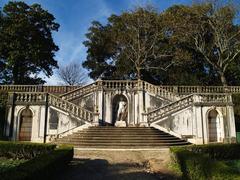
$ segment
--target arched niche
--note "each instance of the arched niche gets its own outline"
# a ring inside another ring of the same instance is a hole
[[[128,101],[126,97],[127,96],[121,95],[123,94],[118,94],[116,95],[115,95],[112,101],[112,125],[114,125],[117,120],[122,120],[126,122],[127,124],[128,122]],[[124,113],[120,113],[120,112],[122,108],[124,108],[125,110],[125,112]],[[125,105],[125,107],[122,107],[123,105],[124,103]],[[122,115],[119,115],[120,114]]]
[[[219,112],[217,110],[213,109],[211,109],[208,113],[208,140],[210,143],[213,142],[220,142],[222,139],[222,124]]]
[[[31,110],[28,107],[26,108],[25,109],[21,111],[20,115],[19,128],[19,133],[18,140],[21,141],[31,141],[32,131],[32,126],[33,114]]]

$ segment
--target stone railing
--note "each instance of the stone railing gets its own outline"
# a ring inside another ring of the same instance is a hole
[[[31,105],[36,104],[41,104],[45,105],[47,104],[61,110],[66,112],[84,121],[91,122],[89,123],[93,122],[95,113],[78,106],[68,101],[64,100],[57,96],[51,94],[45,93],[33,93],[21,92],[17,92],[15,93],[10,93],[9,96],[9,103],[21,104],[25,105],[27,104]]]
[[[155,94],[153,95],[158,96],[168,100],[172,102],[175,101],[179,100],[180,98],[179,96],[172,92],[162,88],[161,86],[157,86],[150,83],[146,82],[143,81],[143,89],[151,94]]]
[[[92,123],[94,119],[94,112],[92,112],[74,104],[68,101],[62,99],[58,97],[51,94],[49,94],[48,99],[48,101],[49,105],[50,105],[64,111],[77,117],[81,119],[82,120]]]
[[[105,88],[105,89],[112,90],[119,90],[132,89],[136,89],[138,86],[138,81],[134,80],[101,80],[103,81],[98,81],[96,82],[98,86],[101,86]]]
[[[15,92],[38,92],[53,93],[62,94],[71,91],[80,87],[81,86],[53,86],[35,85],[0,85],[0,91]]]
[[[186,95],[196,93],[230,93],[234,94],[236,93],[240,93],[240,86],[225,86],[227,87],[221,86],[160,86],[161,88],[166,90],[166,91],[174,93],[180,95]]]
[[[41,93],[25,92],[16,92],[14,93],[9,93],[9,94],[8,98],[9,96],[8,103],[15,101],[14,102],[14,103],[19,104],[45,104],[46,102],[46,93],[43,93],[39,92]]]
[[[95,83],[91,83],[91,84],[75,89],[71,91],[60,96],[63,99],[70,101],[80,97],[84,97],[83,96],[93,92],[96,90],[97,90],[97,85],[96,87]]]
[[[157,121],[169,115],[182,109],[186,108],[191,105],[196,104],[209,104],[213,105],[217,103],[232,103],[232,100],[231,95],[227,94],[191,94],[177,101],[171,103],[165,106],[159,108],[148,113],[147,112],[147,117],[148,123],[152,123]]]
[[[240,86],[186,86],[174,86],[156,85],[152,85],[150,86],[154,86],[171,93],[175,94],[184,95],[196,93],[240,93]],[[57,93],[61,94],[69,92],[81,88],[80,86],[56,86],[34,85],[0,85],[0,91],[17,92],[40,92],[53,93]],[[142,87],[145,84],[151,84],[145,81],[129,80],[101,80],[99,81],[94,82],[96,83],[91,83],[99,86],[103,86],[106,88],[110,89],[114,89],[127,88],[134,89],[138,87]]]

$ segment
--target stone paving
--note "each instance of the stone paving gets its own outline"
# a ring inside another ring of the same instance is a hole
[[[136,150],[132,151],[126,150],[111,150],[107,149],[99,150],[93,150],[81,149],[75,150],[75,154],[73,160],[64,171],[59,172],[57,177],[54,179],[63,180],[102,180],[146,180],[150,180],[165,179],[169,180],[173,179],[177,179],[173,172],[168,169],[169,159],[170,161],[169,148],[157,150]]]

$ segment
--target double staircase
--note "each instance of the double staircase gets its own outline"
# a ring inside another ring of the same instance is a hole
[[[175,87],[157,86],[144,81],[124,81],[100,80],[86,86],[73,88],[73,89],[66,93],[58,96],[48,92],[43,91],[39,92],[38,88],[32,89],[37,92],[14,92],[9,94],[9,103],[16,105],[30,105],[45,106],[47,110],[50,107],[62,115],[70,117],[76,121],[73,124],[70,119],[67,122],[63,121],[58,124],[58,129],[51,134],[48,134],[51,140],[57,138],[56,143],[61,144],[71,144],[77,147],[90,148],[146,148],[181,145],[185,145],[189,143],[179,138],[184,137],[190,137],[189,134],[186,134],[172,130],[171,125],[177,122],[172,122],[177,113],[182,113],[181,116],[185,116],[184,112],[189,113],[187,108],[191,108],[196,105],[200,106],[204,105],[209,106],[223,104],[232,103],[231,96],[230,94],[220,93],[210,93],[213,92],[224,92],[222,88],[213,87],[209,88],[201,87],[192,87],[187,88],[179,87],[176,89]],[[89,110],[83,107],[76,101],[92,95],[96,98],[101,95],[94,92],[99,92],[103,93],[105,91],[112,92],[116,91],[120,92],[129,90],[132,92],[146,92],[150,95],[166,102],[166,105],[161,105],[150,111],[142,113],[142,121],[147,124],[158,129],[140,127],[135,128],[133,127],[118,128],[114,127],[90,127],[99,124],[99,117],[97,105],[95,103],[95,110]],[[227,89],[232,92],[240,92],[240,88],[235,87],[235,89]],[[189,122],[187,118],[187,123],[182,123],[182,127],[178,127],[184,129]],[[29,91],[31,91],[32,87],[27,87]],[[82,129],[88,127],[88,129],[82,130]],[[183,95],[188,92],[188,95]],[[157,130],[160,129],[164,131]]]
[[[88,129],[73,133],[72,135],[66,136],[57,140],[56,143],[59,144],[66,144],[73,145],[78,148],[89,148],[124,149],[143,149],[167,147],[170,146],[185,145],[190,144],[183,140],[162,131],[153,128],[141,127],[126,127],[122,128],[112,127],[90,127]]]

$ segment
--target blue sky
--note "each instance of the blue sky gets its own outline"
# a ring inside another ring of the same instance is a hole
[[[43,8],[47,10],[55,16],[56,20],[60,25],[59,31],[53,34],[55,43],[59,46],[60,50],[56,54],[56,58],[58,61],[59,65],[66,64],[73,61],[80,63],[85,60],[86,56],[86,49],[82,43],[85,39],[85,35],[93,20],[96,20],[104,23],[111,14],[119,14],[123,11],[129,10],[137,6],[141,6],[147,4],[152,4],[160,10],[163,10],[174,4],[189,4],[193,1],[189,0],[23,0],[28,4],[38,3],[42,5]],[[55,71],[54,75],[49,78],[45,78],[48,84],[52,85],[60,83],[58,79]],[[0,0],[0,7],[3,7],[9,0]]]

